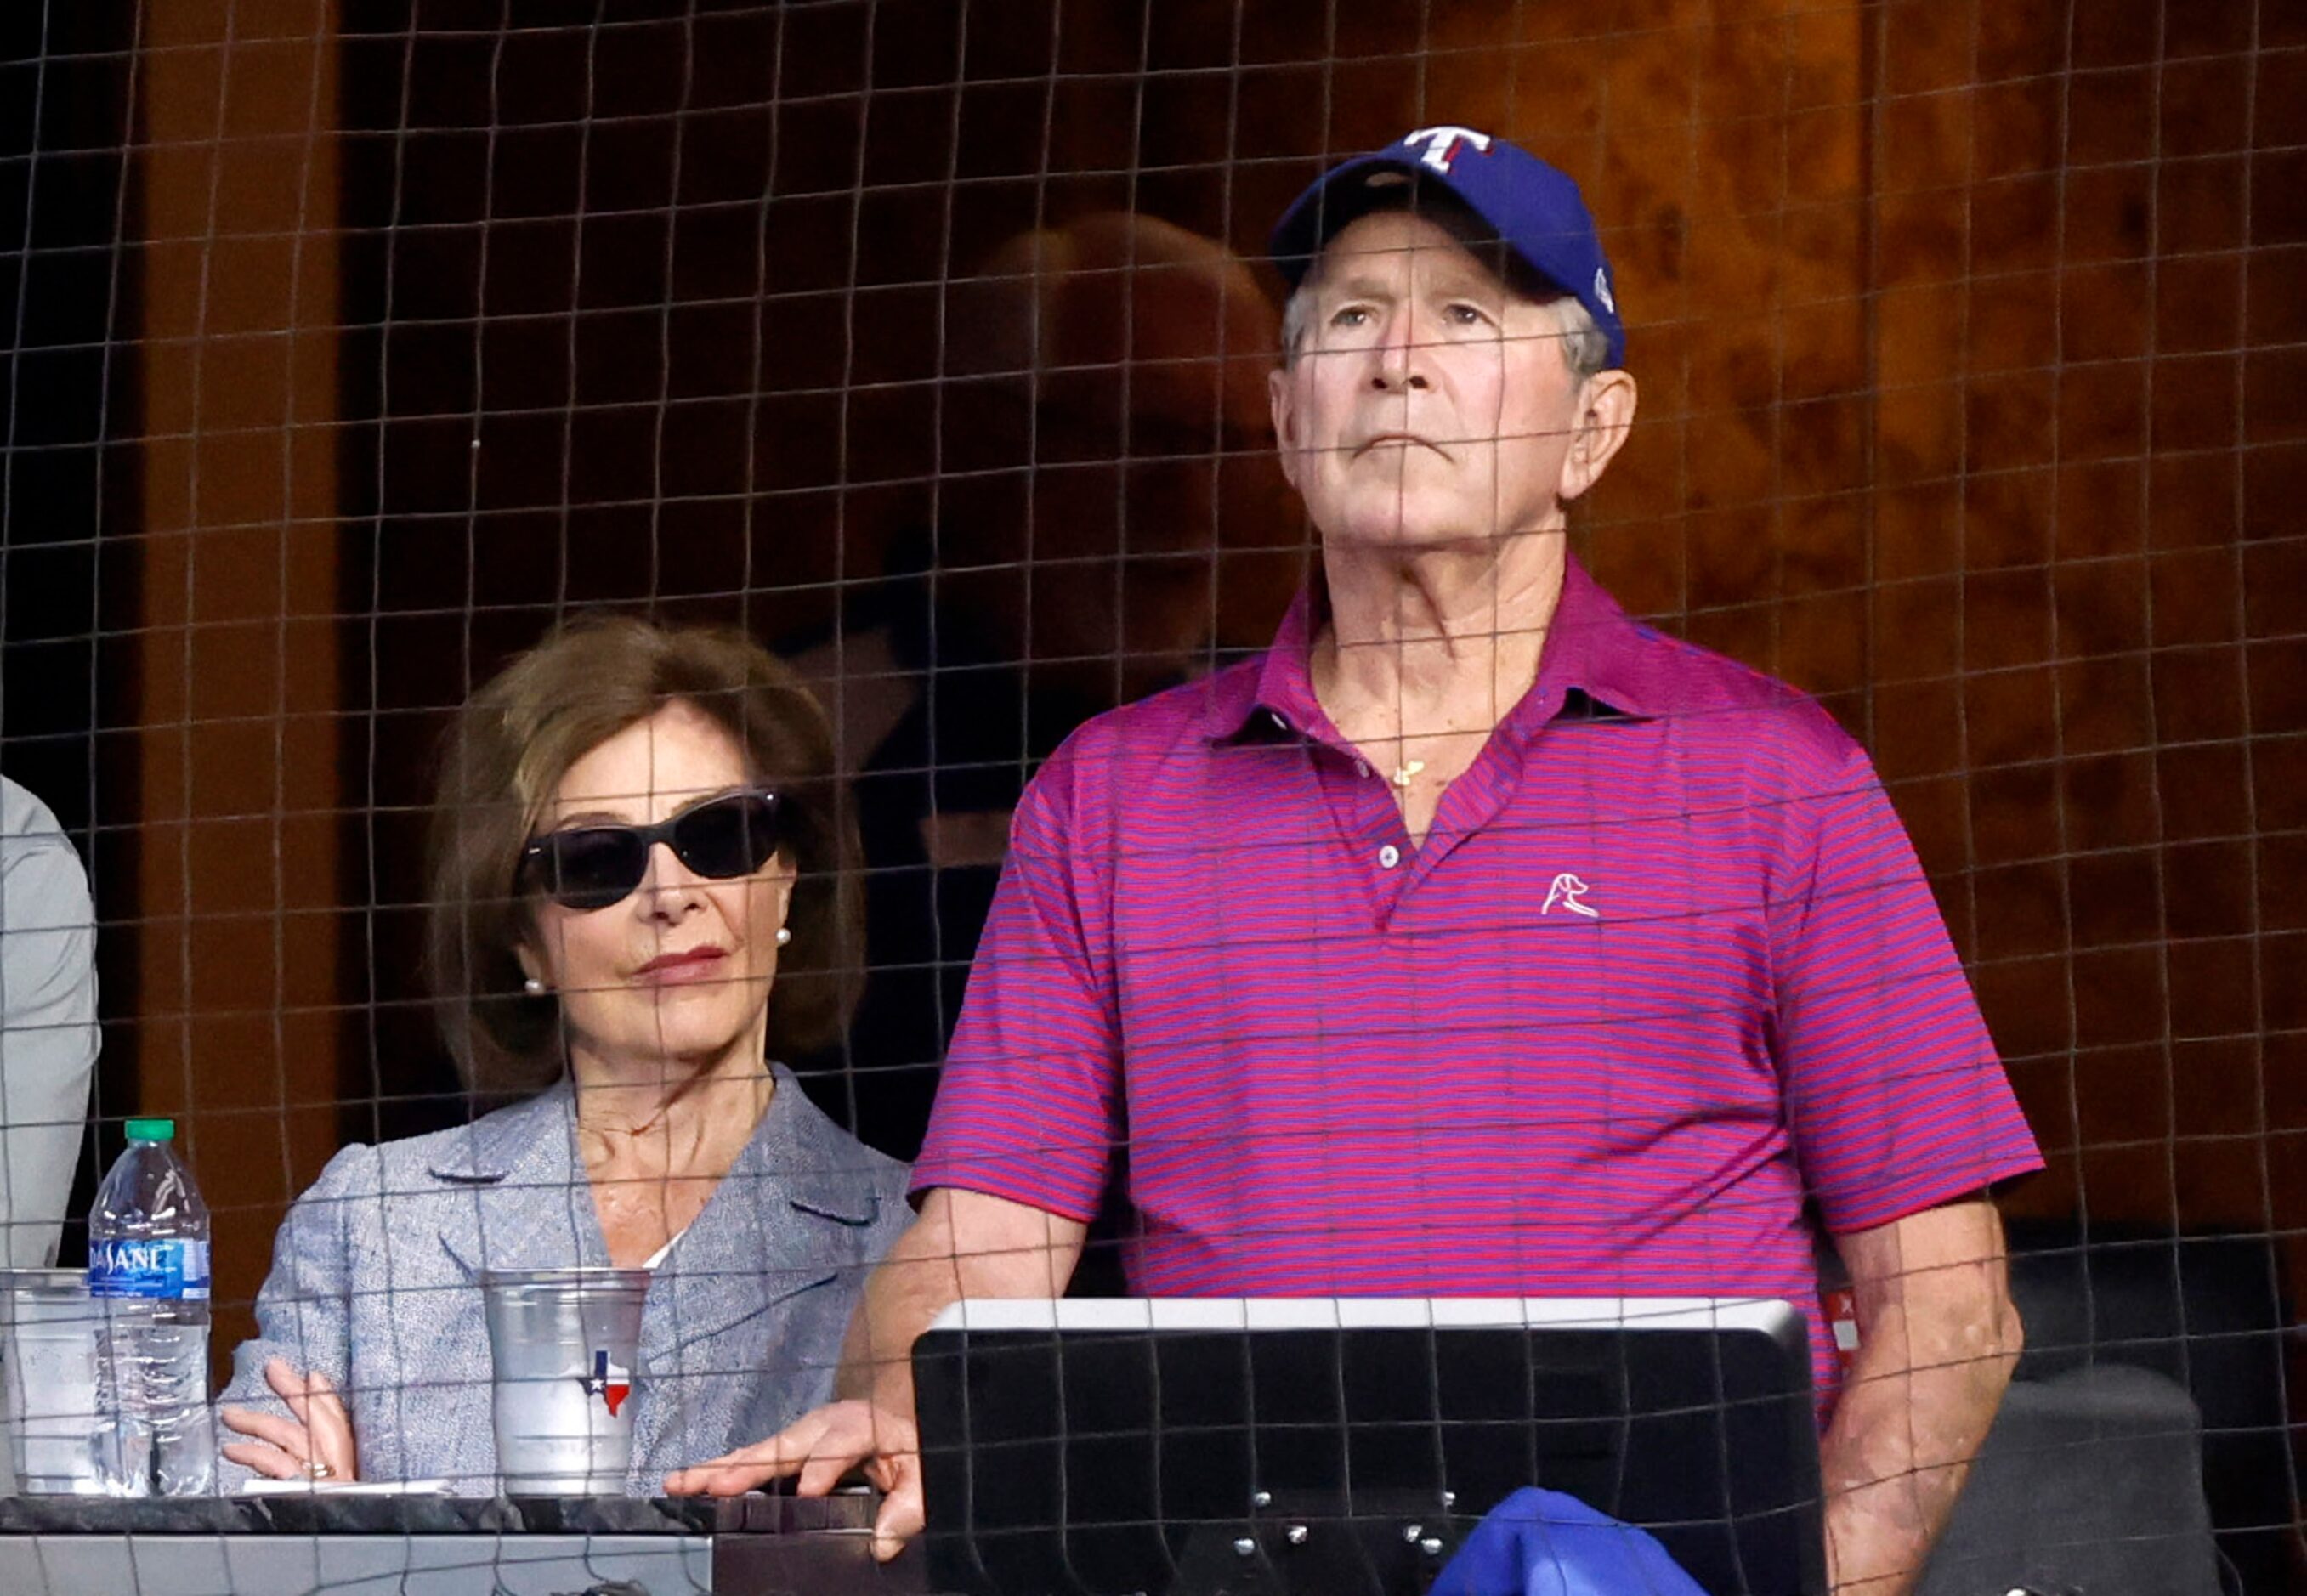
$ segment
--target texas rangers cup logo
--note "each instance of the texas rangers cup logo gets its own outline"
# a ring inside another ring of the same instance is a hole
[[[614,1418],[631,1390],[630,1371],[612,1362],[605,1349],[596,1349],[593,1353],[591,1373],[578,1378],[587,1394],[602,1399],[610,1416]]]
[[[1423,142],[1427,147],[1420,158],[1422,165],[1447,175],[1463,146],[1471,144],[1478,152],[1487,154],[1492,142],[1491,136],[1472,129],[1456,125],[1445,124],[1414,131],[1404,137],[1401,143],[1412,148]]]

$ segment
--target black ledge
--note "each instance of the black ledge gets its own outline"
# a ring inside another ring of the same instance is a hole
[[[279,1534],[596,1534],[646,1535],[775,1534],[870,1529],[877,1502],[861,1492],[820,1498],[751,1495],[726,1499],[526,1497],[480,1498],[436,1496],[355,1496],[316,1493],[173,1499],[45,1496],[0,1497],[0,1535],[86,1533],[155,1535]]]

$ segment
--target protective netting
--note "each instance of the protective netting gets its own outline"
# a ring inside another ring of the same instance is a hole
[[[791,1063],[813,1100],[881,1152],[913,1157],[1024,782],[1087,716],[1263,647],[1308,569],[1313,538],[1276,468],[1265,393],[1282,297],[1263,240],[1286,203],[1330,161],[1441,122],[1511,136],[1580,180],[1612,258],[1642,406],[1629,446],[1573,525],[1580,557],[1631,612],[1814,693],[1869,752],[1914,841],[2049,1170],[2002,1194],[2031,1334],[2026,1378],[2119,1361],[2177,1379],[2200,1409],[2208,1514],[2248,1591],[2299,1589],[2301,1362],[2292,1295],[2307,1256],[2307,10],[2282,0],[1756,0],[1342,5],[1338,0],[789,0],[785,4],[168,0],[135,8],[20,4],[0,16],[0,285],[13,311],[0,456],[0,767],[56,811],[94,891],[103,1047],[73,1192],[10,1191],[14,1225],[62,1208],[64,1263],[126,1114],[173,1113],[216,1217],[217,1361],[246,1336],[281,1215],[339,1147],[444,1129],[472,1115],[423,985],[426,815],[450,712],[552,624],[596,606],[740,627],[796,667],[826,704],[862,831],[862,962],[808,976],[857,988],[848,1033]],[[1093,1235],[1085,1283],[1118,1291],[1111,1216]]]

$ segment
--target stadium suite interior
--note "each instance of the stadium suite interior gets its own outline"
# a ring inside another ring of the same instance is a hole
[[[1497,128],[1564,165],[1605,218],[1643,387],[1642,422],[1578,532],[1584,557],[1633,610],[1814,691],[1871,749],[1921,854],[2052,1168],[2008,1197],[2013,1215],[2277,1235],[2295,1281],[2307,1277],[2307,67],[2299,12],[2237,1],[2073,8],[1825,0],[1727,7],[1709,0],[1415,8],[1170,0],[1138,15],[1041,0],[966,11],[932,0],[747,10],[618,30],[610,72],[584,28],[467,33],[397,6],[202,0],[150,11],[133,84],[94,17],[60,59],[84,134],[134,108],[144,143],[127,181],[116,148],[36,221],[102,253],[119,192],[134,195],[110,287],[30,297],[56,331],[55,392],[108,405],[90,435],[16,488],[56,541],[28,532],[6,593],[12,773],[39,786],[91,850],[105,927],[103,1103],[181,1115],[218,1221],[219,1350],[239,1341],[278,1216],[340,1140],[428,1129],[462,1112],[415,986],[417,834],[428,746],[448,707],[564,603],[652,599],[672,618],[736,619],[794,653],[859,619],[902,536],[936,513],[941,431],[939,288],[1024,227],[1132,208],[1251,251],[1322,158],[1430,117]],[[1298,575],[1299,527],[1230,530],[1208,599],[1216,647],[1262,643]]]

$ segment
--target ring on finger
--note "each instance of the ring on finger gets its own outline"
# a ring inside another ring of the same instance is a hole
[[[315,1481],[326,1481],[333,1477],[334,1470],[326,1461],[308,1457],[301,1464],[301,1471],[306,1478]]]

